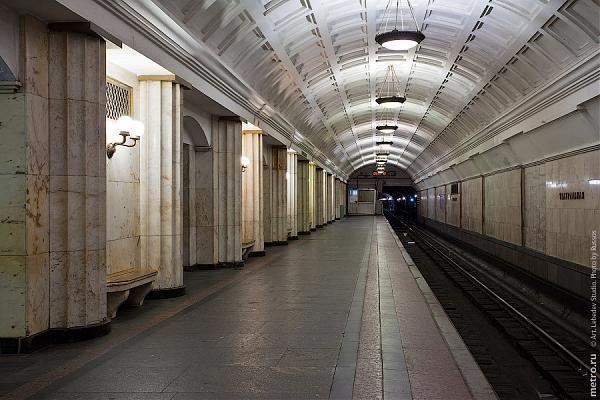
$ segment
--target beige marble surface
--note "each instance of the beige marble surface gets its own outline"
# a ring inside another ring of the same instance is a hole
[[[316,222],[317,218],[316,214],[317,202],[317,193],[316,186],[317,188],[316,175],[316,166],[313,162],[309,162],[308,188],[309,192],[309,200],[308,211],[309,225],[310,229],[316,229]]]
[[[460,193],[460,182],[459,185],[459,194],[451,194],[451,188],[452,184],[445,185],[446,201],[446,223],[453,226],[460,227],[460,200],[461,202]]]
[[[600,151],[594,151],[575,156],[556,160],[546,163],[546,202],[546,251],[548,255],[571,261],[586,266],[590,266],[590,251],[592,231],[600,232],[600,185],[588,183],[590,179],[600,179]],[[561,200],[559,193],[584,192],[584,199],[576,200]]]
[[[479,177],[461,182],[461,192],[462,206],[461,225],[463,229],[479,233],[483,233],[482,218],[483,194],[482,177]]]
[[[298,232],[310,232],[309,200],[310,193],[309,186],[309,162],[306,160],[298,160],[297,177],[297,212]]]
[[[521,227],[521,169],[515,169],[508,171],[499,173],[485,177],[484,214],[484,233],[489,236],[512,243],[517,245],[521,245],[522,228]]]
[[[139,144],[140,158],[140,225],[141,269],[158,271],[152,288],[156,290],[177,288],[183,286],[182,241],[183,234],[181,204],[182,180],[182,139],[181,126],[182,112],[181,107],[182,99],[180,84],[170,81],[146,80],[139,83],[140,120],[145,124],[145,134]]]
[[[252,251],[264,251],[264,230],[263,211],[264,207],[263,190],[263,136],[261,132],[253,131],[246,132],[242,131],[242,154],[250,160],[250,164],[244,173],[242,173],[242,244],[254,242]]]
[[[525,246],[541,252],[546,252],[546,166],[543,164],[530,167],[524,169],[524,180],[523,184],[524,188],[523,208],[524,214],[524,223],[523,230]]]
[[[435,188],[430,188],[428,189],[427,190],[427,217],[430,219],[436,220],[436,205]]]
[[[295,151],[288,151],[287,156],[287,171],[286,175],[287,187],[287,229],[290,236],[294,237],[298,235],[298,205],[297,201],[298,189],[298,178],[297,173],[298,157]]]
[[[435,219],[440,222],[445,223],[446,221],[446,204],[447,202],[445,186],[441,186],[434,189],[435,195]]]
[[[287,213],[287,181],[286,177],[287,169],[287,150],[285,147],[271,146],[270,168],[271,176],[270,209],[271,231],[271,241],[276,242],[286,241],[288,236]]]

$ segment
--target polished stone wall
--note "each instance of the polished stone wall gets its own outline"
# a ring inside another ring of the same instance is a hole
[[[447,201],[446,196],[445,186],[441,186],[434,189],[435,193],[435,219],[440,222],[446,222],[446,205]]]
[[[317,173],[316,170],[316,166],[313,162],[309,162],[308,169],[308,178],[309,200],[308,210],[309,226],[311,230],[316,229],[317,217],[316,215],[317,211],[317,187],[316,177]]]
[[[316,210],[315,214],[316,220],[316,226],[323,226],[325,222],[324,213],[324,196],[323,192],[324,184],[324,173],[323,169],[317,167],[315,171],[316,175],[315,184],[315,196],[316,204],[315,208]]]
[[[552,161],[546,163],[546,199],[545,203],[546,211],[546,254],[558,258],[586,266],[590,266],[592,231],[600,232],[600,185],[589,183],[591,179],[600,180],[600,151],[592,151],[585,153]],[[560,193],[571,193],[574,192],[584,192],[584,199],[566,200],[560,198]]]
[[[286,175],[287,187],[287,226],[289,237],[297,237],[298,233],[298,220],[297,211],[298,206],[297,201],[298,189],[297,191],[298,183],[297,169],[298,161],[298,157],[295,151],[291,150],[288,150],[287,157],[287,171]]]
[[[212,148],[206,147],[196,147],[194,154],[196,168],[194,172],[195,187],[196,241],[195,247],[196,255],[196,263],[200,265],[213,265],[218,263],[218,257],[215,251],[216,227],[213,202],[214,198],[213,192],[215,184],[214,180],[218,178],[213,170],[213,153]]]
[[[195,150],[193,145],[184,143],[182,149],[182,220],[183,232],[182,241],[183,251],[182,262],[184,266],[192,266],[197,264],[196,253],[196,234],[197,230],[196,221],[196,187],[195,172],[196,168],[195,159]]]
[[[50,274],[49,278],[50,302],[50,328],[65,328],[80,327],[103,322],[106,318],[106,236],[116,230],[126,229],[118,219],[110,226],[106,226],[106,155],[105,151],[106,79],[105,42],[101,39],[74,32],[49,32],[48,108],[49,115],[50,185],[49,199],[50,215]],[[123,223],[127,225],[128,216],[123,214]]]
[[[521,169],[515,169],[508,171],[499,173],[485,177],[484,181],[485,185],[484,204],[484,233],[489,236],[515,244],[520,245],[522,240],[521,209]]]
[[[431,219],[436,219],[436,203],[435,188],[431,188],[427,190],[427,217]]]
[[[0,195],[0,324],[0,337],[17,338],[28,337],[52,328],[59,329],[86,326],[106,322],[105,233],[105,132],[104,125],[105,45],[103,40],[74,32],[50,32],[44,23],[28,15],[20,19],[20,78],[23,85],[19,92],[0,95],[0,133],[3,143],[0,152],[0,184],[3,189]]]
[[[174,81],[154,80],[145,80],[140,82],[140,120],[145,124],[145,134],[139,144],[140,148],[140,222],[141,268],[145,270],[154,270],[159,271],[153,285],[154,290],[173,289],[183,287],[182,238],[183,233],[181,208],[182,174],[181,153],[182,155],[181,110],[182,98],[180,85]]]
[[[272,146],[265,145],[263,148],[263,158],[264,156],[263,165],[263,216],[264,238],[265,243],[269,243],[273,241],[272,237],[271,222],[271,179],[272,171],[271,166]]]
[[[459,193],[452,195],[451,192],[451,184],[445,185],[446,201],[446,223],[455,226],[460,227],[460,200],[460,183],[458,183],[459,187]]]
[[[270,207],[271,211],[270,215],[271,223],[271,241],[278,243],[287,241],[288,235],[287,212],[288,212],[287,203],[287,181],[286,177],[287,171],[287,147],[272,146],[271,149],[271,184]]]
[[[253,243],[252,248],[252,252],[264,252],[263,202],[263,136],[262,131],[242,131],[242,155],[248,158],[250,164],[242,174],[242,244],[246,244]]]
[[[297,210],[298,232],[301,233],[305,233],[310,231],[309,202],[309,162],[306,160],[299,160],[297,166]]]
[[[542,164],[529,167],[524,169],[523,183],[524,187],[523,193],[524,197],[523,199],[524,223],[523,229],[524,239],[524,245],[531,249],[542,252],[546,252],[546,165]]]
[[[463,229],[478,233],[483,233],[483,216],[482,212],[483,202],[483,196],[482,177],[478,177],[472,179],[463,181],[461,184],[462,194],[461,192],[462,206],[461,225]]]

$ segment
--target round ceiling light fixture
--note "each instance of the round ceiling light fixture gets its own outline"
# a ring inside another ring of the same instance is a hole
[[[383,47],[395,51],[406,51],[415,47],[425,39],[425,35],[419,31],[400,31],[394,28],[393,30],[376,35],[375,40]]]
[[[382,125],[376,126],[376,129],[381,132],[385,134],[390,134],[395,132],[398,128],[398,126],[396,125],[391,125],[386,122],[384,125]]]
[[[425,35],[418,29],[418,24],[410,1],[406,0],[410,15],[414,25],[415,30],[405,29],[404,12],[400,0],[396,0],[396,8],[394,14],[391,6],[393,0],[389,0],[384,13],[383,31],[376,35],[375,40],[383,47],[393,51],[406,51],[415,47],[425,39]],[[394,16],[394,27],[389,31],[388,24],[392,16]],[[400,30],[397,23],[400,22]]]
[[[406,98],[402,96],[382,96],[384,97],[380,97],[376,98],[376,102],[380,105],[390,108],[399,108],[406,100]]]
[[[396,73],[393,65],[389,65],[381,87],[381,91],[376,100],[377,104],[387,108],[399,108],[407,100],[404,96],[400,94],[400,82]]]

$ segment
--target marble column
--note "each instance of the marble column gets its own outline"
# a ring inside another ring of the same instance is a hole
[[[298,232],[300,234],[305,234],[310,232],[309,203],[309,162],[306,160],[299,160],[297,166],[297,186]]]
[[[70,328],[101,324],[106,321],[106,130],[106,80],[105,41],[99,38],[80,33],[49,31],[49,70],[48,89],[50,176],[50,328]]]
[[[263,196],[263,132],[260,130],[244,130],[242,133],[242,155],[248,158],[250,164],[242,174],[242,245],[253,243],[251,251],[252,255],[264,255]]]
[[[287,148],[276,146],[271,147],[270,168],[271,175],[270,196],[271,244],[278,245],[283,244],[287,244],[288,233],[287,224],[287,182],[286,178],[287,170]]]
[[[326,202],[325,206],[327,211],[326,212],[326,222],[329,223],[334,220],[333,208],[333,204],[335,200],[333,188],[333,183],[334,179],[333,175],[328,173],[326,176]]]
[[[317,205],[316,196],[316,165],[311,161],[308,165],[308,203],[308,209],[309,229],[312,231],[316,229],[316,203]]]
[[[144,123],[145,129],[144,137],[139,141],[140,151],[140,221],[141,263],[143,269],[158,271],[156,279],[153,283],[153,291],[160,292],[159,296],[175,296],[184,294],[182,254],[182,237],[183,233],[181,208],[182,170],[181,158],[182,150],[181,121],[182,115],[181,107],[182,101],[180,85],[174,81],[160,80],[141,80],[140,85],[140,120]]]
[[[271,214],[271,164],[272,146],[266,144],[263,148],[263,155],[264,159],[263,166],[263,216],[264,238],[265,244],[272,243]]]
[[[340,219],[341,217],[340,208],[341,210],[341,198],[342,200],[341,191],[341,181],[338,177],[335,180],[335,191],[336,195],[335,208],[335,219]]]
[[[201,148],[196,153],[197,216],[198,220],[197,237],[197,244],[199,264],[216,266],[233,267],[242,265],[241,230],[242,226],[241,203],[242,199],[241,192],[241,166],[240,161],[242,149],[241,119],[237,117],[213,117],[212,122],[212,148]]]
[[[316,223],[316,228],[322,228],[324,224],[324,196],[323,192],[324,184],[324,172],[325,172],[322,168],[316,167],[316,177],[315,181],[316,183],[315,188],[316,196],[315,194],[316,205],[315,209]]]
[[[287,183],[287,224],[289,239],[293,240],[298,239],[297,196],[297,154],[294,150],[288,149],[287,154],[287,171],[286,175]]]
[[[14,93],[0,93],[0,136],[3,142],[0,152],[0,241],[0,352],[27,352],[36,348],[36,343],[45,343],[43,336],[60,330],[61,337],[68,338],[86,328],[88,337],[107,332],[105,254],[105,45],[102,39],[79,33],[49,31],[47,25],[31,16],[23,16],[20,25],[20,76],[22,87],[14,86]]]

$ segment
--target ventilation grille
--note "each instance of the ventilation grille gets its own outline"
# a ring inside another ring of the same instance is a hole
[[[106,105],[106,117],[115,120],[122,116],[127,116],[131,115],[131,106],[132,88],[115,81],[107,81],[106,86],[106,96],[107,100]]]

